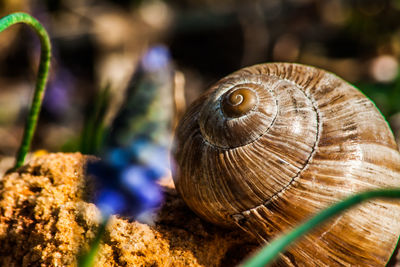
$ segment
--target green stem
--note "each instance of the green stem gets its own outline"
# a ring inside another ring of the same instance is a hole
[[[310,231],[316,226],[339,214],[345,210],[354,206],[366,200],[374,198],[400,198],[400,189],[385,189],[381,190],[369,191],[357,194],[346,199],[322,211],[308,221],[281,237],[275,240],[265,247],[260,250],[256,255],[245,262],[242,266],[245,267],[261,267],[273,263],[271,262],[293,242]]]
[[[78,267],[93,267],[95,263],[96,257],[99,251],[101,241],[106,231],[106,227],[109,220],[109,217],[105,217],[107,218],[103,218],[101,223],[100,224],[96,235],[90,246],[90,247],[89,251],[78,258]]]
[[[48,76],[50,66],[51,54],[51,45],[49,37],[44,27],[34,18],[28,14],[24,13],[14,13],[0,19],[0,32],[17,23],[25,23],[32,27],[39,37],[41,44],[41,55],[35,91],[26,124],[21,144],[17,156],[14,169],[23,165],[26,156],[30,148],[31,143],[35,130],[43,98]]]

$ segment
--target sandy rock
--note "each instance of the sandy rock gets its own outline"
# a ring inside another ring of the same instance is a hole
[[[57,153],[35,158],[18,170],[3,177],[0,181],[0,266],[76,266],[76,255],[81,251],[87,249],[97,230],[100,215],[96,206],[89,202],[91,187],[84,175],[84,165],[86,161],[95,159],[79,154],[65,154]],[[238,263],[257,246],[238,230],[221,229],[202,220],[190,211],[167,181],[164,187],[166,201],[158,213],[158,218],[154,225],[143,224],[128,218],[114,216],[108,225],[95,266],[233,266]]]

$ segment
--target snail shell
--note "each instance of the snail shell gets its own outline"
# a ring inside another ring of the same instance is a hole
[[[400,157],[393,135],[386,122],[372,102],[358,90],[343,80],[332,74],[316,68],[297,64],[273,63],[257,65],[239,70],[216,83],[189,108],[177,128],[175,157],[178,167],[174,179],[177,190],[190,208],[203,218],[211,222],[228,227],[238,226],[263,242],[267,242],[283,232],[292,228],[321,210],[354,193],[376,188],[400,187]],[[372,200],[342,214],[328,223],[320,226],[288,249],[277,261],[277,265],[296,265],[328,266],[343,265],[384,266],[393,251],[400,233],[400,204],[394,201],[382,200]]]

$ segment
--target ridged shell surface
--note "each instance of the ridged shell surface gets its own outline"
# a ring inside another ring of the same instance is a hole
[[[319,211],[354,193],[376,188],[400,187],[400,157],[393,135],[386,122],[373,103],[358,90],[333,74],[308,66],[285,63],[271,63],[258,65],[242,69],[224,78],[214,85],[190,107],[178,126],[175,138],[177,169],[174,179],[177,189],[189,207],[202,217],[214,223],[227,226],[236,225],[265,242],[290,229]],[[373,200],[346,212],[330,222],[321,226],[291,247],[275,264],[287,266],[339,266],[343,265],[374,266],[384,266],[395,246],[400,233],[400,203],[395,201]]]

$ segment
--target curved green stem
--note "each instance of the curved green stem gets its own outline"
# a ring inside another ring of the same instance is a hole
[[[0,19],[0,32],[17,23],[25,23],[32,27],[39,37],[41,44],[41,51],[40,62],[34,94],[31,106],[24,131],[24,133],[20,147],[16,158],[15,169],[23,165],[25,158],[30,148],[31,143],[35,130],[41,106],[48,77],[51,57],[51,45],[49,37],[44,27],[34,18],[28,14],[24,13],[14,13]]]
[[[268,245],[260,250],[256,255],[245,262],[242,266],[245,267],[261,267],[273,263],[271,262],[293,242],[310,231],[316,226],[339,214],[345,210],[354,206],[366,200],[374,198],[400,198],[400,189],[385,189],[381,190],[369,191],[357,194],[346,199],[322,211],[308,221],[281,237],[273,241]]]

